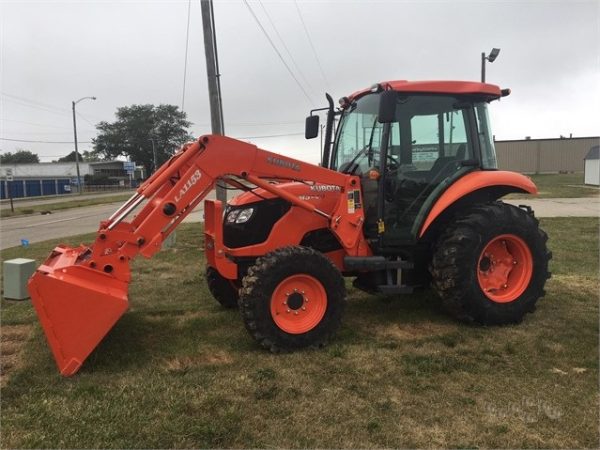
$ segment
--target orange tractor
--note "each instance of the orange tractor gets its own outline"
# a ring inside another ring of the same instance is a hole
[[[94,244],[71,248],[58,245],[29,281],[30,295],[61,374],[74,375],[95,347],[127,309],[131,260],[139,254],[149,258],[161,249],[162,242],[219,182],[246,191],[225,205],[218,201],[205,200],[205,246],[208,288],[224,307],[239,307],[247,331],[261,346],[274,351],[324,345],[339,327],[346,299],[344,277],[354,277],[354,287],[368,292],[398,295],[431,283],[448,311],[459,320],[488,324],[516,323],[533,310],[549,276],[547,238],[529,208],[511,206],[497,200],[508,193],[538,193],[533,181],[523,175],[498,170],[488,116],[488,104],[510,93],[495,86],[476,82],[384,82],[341,99],[337,109],[329,95],[324,149],[320,166],[285,157],[228,137],[209,135],[183,146],[170,160],[154,173],[118,211],[101,223]],[[306,121],[306,138],[318,135],[319,117],[313,111]]]

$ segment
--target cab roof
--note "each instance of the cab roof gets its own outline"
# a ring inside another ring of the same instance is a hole
[[[387,90],[391,89],[398,92],[415,93],[428,93],[458,95],[482,95],[492,99],[499,98],[504,95],[503,91],[497,85],[471,81],[417,81],[398,80],[394,81],[386,81],[378,83],[372,87],[355,92],[348,97],[348,101],[352,101],[365,94],[371,91],[379,85],[382,89]]]

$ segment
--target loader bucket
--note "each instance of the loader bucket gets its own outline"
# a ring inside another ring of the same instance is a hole
[[[61,375],[70,376],[76,373],[89,355],[128,308],[127,289],[127,283],[116,279],[108,274],[88,267],[82,263],[82,255],[87,249],[83,247],[73,249],[59,245],[50,255],[46,262],[39,267],[28,283],[29,293]]]

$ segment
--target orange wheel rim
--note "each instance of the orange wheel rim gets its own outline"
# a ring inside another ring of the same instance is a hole
[[[504,234],[494,238],[485,246],[478,260],[477,275],[480,288],[489,299],[498,303],[507,303],[515,300],[522,295],[531,281],[533,270],[533,260],[531,252],[526,243],[518,236],[511,234]]]
[[[270,308],[272,317],[276,325],[282,330],[291,334],[300,334],[308,332],[317,326],[324,317],[327,307],[327,296],[323,285],[314,277],[304,274],[296,274],[288,277],[279,283],[272,295]]]

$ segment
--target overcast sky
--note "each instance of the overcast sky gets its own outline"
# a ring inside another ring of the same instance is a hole
[[[502,48],[498,59],[487,67],[487,81],[512,89],[512,95],[491,106],[493,129],[497,139],[556,137],[560,135],[587,136],[600,134],[600,1],[482,1],[470,2],[448,1],[297,1],[250,1],[251,7],[303,87],[303,91],[287,71],[242,0],[215,0],[215,16],[223,95],[226,134],[235,137],[290,135],[249,139],[261,147],[310,161],[318,160],[319,140],[303,140],[304,118],[311,108],[325,106],[324,91],[330,92],[335,99],[384,79],[438,79],[479,80],[481,52],[496,47]],[[70,102],[84,96],[97,96],[97,101],[83,101],[77,105],[80,150],[92,149],[88,143],[95,135],[94,125],[101,120],[112,121],[117,107],[134,104],[182,104],[188,1],[0,1],[1,40],[0,83],[0,152],[30,149],[49,161],[73,151],[73,144],[13,142],[5,139],[73,142]],[[211,132],[199,0],[192,0],[185,105],[195,136]],[[313,43],[306,36],[302,19]]]

